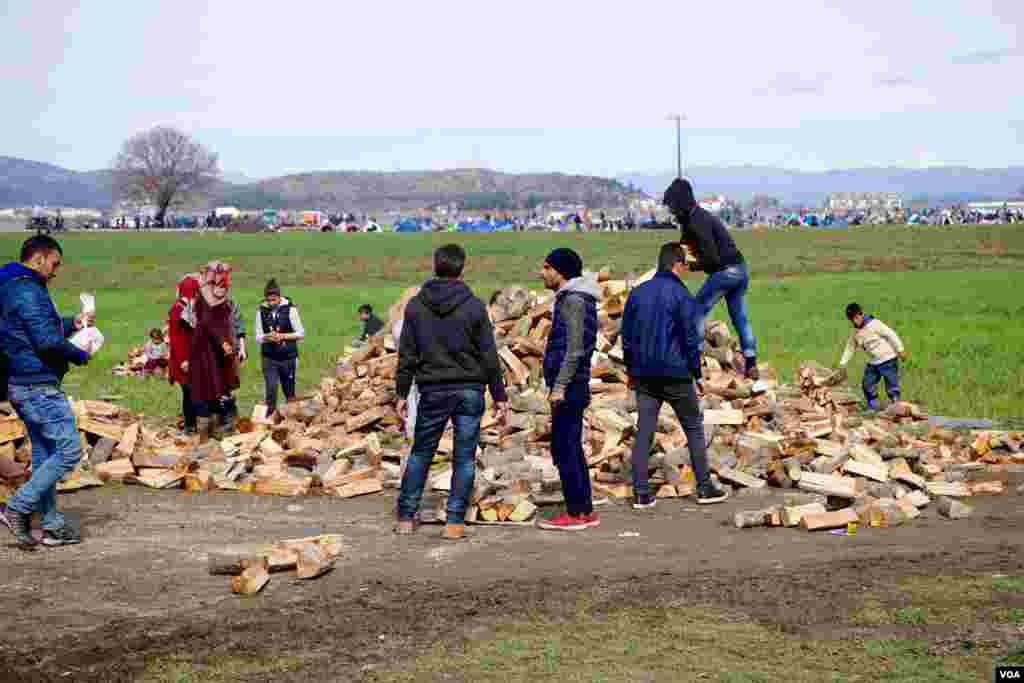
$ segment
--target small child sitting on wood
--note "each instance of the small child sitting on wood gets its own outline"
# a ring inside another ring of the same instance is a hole
[[[841,378],[846,379],[846,366],[858,348],[863,349],[870,357],[864,372],[862,387],[869,410],[878,410],[877,387],[881,380],[885,380],[886,392],[891,402],[900,401],[899,370],[899,360],[905,360],[907,356],[901,339],[893,330],[871,315],[865,314],[858,303],[850,303],[846,309],[846,315],[855,330],[847,343],[840,362]]]
[[[166,372],[168,365],[168,346],[165,341],[163,331],[158,328],[153,328],[149,334],[150,340],[145,344],[144,351],[146,360],[144,368],[144,373],[148,375]]]

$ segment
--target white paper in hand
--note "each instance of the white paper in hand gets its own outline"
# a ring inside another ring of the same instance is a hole
[[[89,293],[80,293],[80,300],[82,307],[81,311],[83,315],[91,314],[95,314],[96,310],[95,296]]]
[[[104,342],[104,337],[100,331],[95,327],[88,327],[80,330],[70,337],[69,341],[78,348],[92,355],[99,351]]]

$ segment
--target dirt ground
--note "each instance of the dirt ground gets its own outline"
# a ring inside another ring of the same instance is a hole
[[[717,506],[699,507],[689,500],[661,501],[656,509],[641,515],[616,502],[602,509],[602,527],[579,534],[546,532],[531,528],[472,527],[469,541],[442,542],[439,527],[422,527],[414,538],[394,537],[390,532],[394,494],[349,500],[316,497],[292,499],[225,493],[192,495],[127,486],[110,486],[61,496],[62,509],[80,514],[86,540],[79,546],[25,553],[13,548],[5,531],[0,548],[0,629],[0,679],[90,681],[141,680],[148,661],[187,654],[194,661],[225,656],[284,657],[305,662],[298,672],[249,677],[245,680],[358,680],[428,650],[435,641],[460,642],[504,621],[538,614],[555,617],[572,613],[581,590],[587,592],[597,610],[683,601],[745,611],[758,621],[810,638],[820,637],[866,584],[879,577],[1024,575],[1024,498],[1016,495],[972,499],[977,513],[969,520],[943,521],[932,509],[909,526],[845,536],[785,529],[737,530],[727,523],[736,509],[764,507],[765,499],[742,497]],[[275,575],[261,595],[241,599],[230,594],[229,578],[206,573],[206,554],[228,544],[268,542],[317,533],[337,533],[345,546],[335,571],[314,581],[298,582],[287,573]]]

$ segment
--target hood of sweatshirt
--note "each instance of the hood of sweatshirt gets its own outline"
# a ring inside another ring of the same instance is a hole
[[[28,277],[33,278],[45,285],[45,281],[38,272],[21,264],[20,262],[12,261],[0,268],[0,286],[4,285],[12,280],[22,277]]]
[[[697,205],[692,186],[688,180],[681,178],[675,178],[664,193],[663,202],[675,215],[683,215],[687,214]]]
[[[564,286],[559,289],[559,294],[567,292],[580,292],[591,296],[599,300],[601,297],[601,291],[598,280],[598,274],[593,272],[585,271],[581,276],[568,280]]]
[[[875,319],[872,315],[868,314],[864,314],[862,325],[857,329],[863,329],[871,322]]]
[[[423,304],[440,317],[444,317],[450,314],[473,297],[473,293],[462,280],[434,279],[425,283],[417,296]]]
[[[280,302],[276,306],[272,306],[267,300],[263,300],[260,305],[263,308],[272,309],[291,304],[291,301],[285,297],[281,297]]]

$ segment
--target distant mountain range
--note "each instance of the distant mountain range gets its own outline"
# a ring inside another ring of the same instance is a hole
[[[263,208],[370,210],[409,209],[456,202],[468,209],[528,207],[543,202],[583,203],[592,206],[616,206],[638,196],[618,180],[589,176],[558,174],[509,174],[479,169],[395,173],[352,171],[331,171],[304,173],[242,183],[227,181],[240,178],[240,174],[226,174],[203,206],[228,205],[250,210]],[[114,202],[113,179],[110,171],[77,172],[49,164],[0,156],[0,208],[41,205],[110,208]]]
[[[412,172],[322,171],[251,181],[241,174],[227,172],[209,199],[209,205],[231,205],[246,209],[268,208],[369,210],[408,209],[455,202],[468,209],[518,207],[553,201],[584,203],[592,207],[621,205],[626,199],[637,196],[636,189],[657,198],[672,180],[673,174],[645,173],[625,174],[616,179],[554,173],[544,174],[510,174],[478,169]],[[927,199],[935,203],[983,199],[1002,199],[1024,195],[1024,165],[1002,169],[975,169],[964,167],[938,167],[921,169],[875,168],[806,172],[755,166],[730,167],[696,166],[686,169],[698,195],[721,194],[744,202],[756,194],[776,197],[790,205],[819,206],[827,195],[836,192],[895,192],[907,199]],[[44,163],[0,156],[0,208],[41,205],[110,208],[114,199],[112,173],[107,170],[79,172]]]
[[[720,194],[741,201],[750,200],[754,194],[773,196],[793,205],[819,206],[827,195],[838,192],[894,192],[906,199],[927,199],[935,203],[987,199],[1002,199],[1024,195],[1024,166],[996,169],[976,169],[965,167],[935,167],[919,169],[893,168],[866,168],[817,172],[802,172],[769,167],[750,166],[730,167],[695,166],[686,169],[685,175],[690,179],[697,195]],[[652,196],[660,196],[674,177],[673,173],[624,174],[618,179],[638,187]]]

